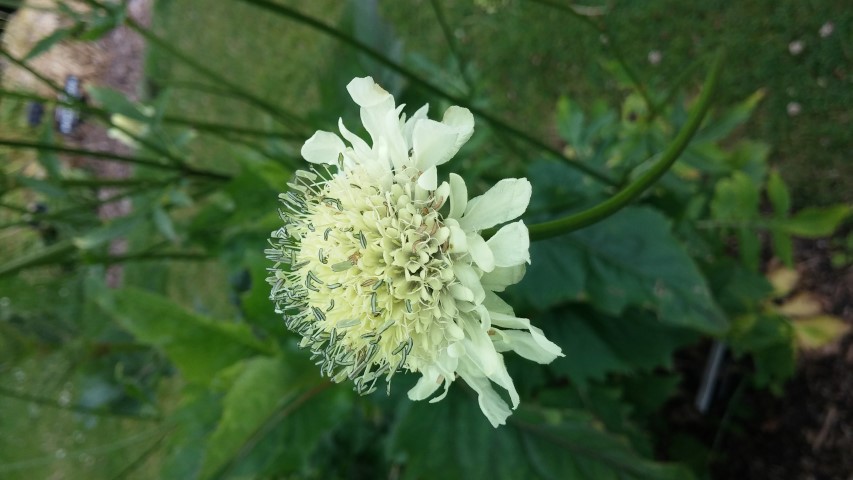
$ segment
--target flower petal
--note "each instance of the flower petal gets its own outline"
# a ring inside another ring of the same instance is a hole
[[[492,251],[485,240],[478,233],[470,233],[466,236],[468,248],[468,251],[473,261],[479,268],[485,272],[489,272],[495,269],[495,258]]]
[[[447,125],[453,127],[458,134],[455,147],[456,151],[465,143],[469,140],[473,133],[474,129],[474,119],[472,114],[467,108],[456,106],[450,106],[445,112],[441,122]]]
[[[415,124],[412,136],[413,159],[416,168],[423,170],[445,163],[458,151],[456,144],[458,134],[453,128],[442,123],[427,119],[421,119]]]
[[[528,319],[520,318],[505,314],[492,312],[491,317],[493,325],[503,328],[516,329],[528,329],[530,338],[524,338],[525,333],[511,330],[502,330],[501,333],[506,336],[507,346],[525,358],[542,363],[549,363],[558,357],[564,356],[560,347],[546,338],[542,330],[530,324]]]
[[[406,121],[404,125],[403,130],[404,137],[408,146],[412,146],[412,136],[415,124],[419,121],[427,118],[428,109],[430,105],[426,104],[419,109]]]
[[[525,178],[518,179],[505,179],[500,181],[484,194],[469,200],[464,213],[459,222],[461,227],[467,231],[479,231],[513,219],[521,215],[528,206],[532,191],[531,183]]]
[[[347,86],[347,90],[352,98],[360,107],[369,108],[385,103],[390,99],[392,106],[394,103],[393,96],[379,85],[375,83],[372,77],[356,77]]]
[[[313,163],[337,165],[339,157],[344,151],[346,147],[342,140],[334,133],[323,131],[317,131],[313,136],[306,141],[301,150],[302,157],[309,162]]]
[[[466,208],[468,199],[467,192],[467,187],[462,177],[454,173],[450,173],[449,177],[450,191],[450,210],[447,218],[451,218],[460,219]]]
[[[529,246],[529,236],[527,228],[522,221],[512,223],[508,224],[499,229],[495,235],[488,240],[487,244],[494,256],[494,265],[500,267],[510,267],[524,263],[530,263]]]
[[[410,400],[417,401],[423,400],[431,396],[442,384],[442,376],[435,370],[431,368],[426,370],[413,388],[408,391],[408,397]]]
[[[422,189],[431,191],[437,189],[437,170],[435,166],[433,166],[426,169],[417,179],[417,183]]]
[[[471,300],[465,299],[466,301],[470,301],[476,304],[481,304],[485,297],[485,291],[480,282],[479,276],[471,266],[463,263],[458,263],[453,266],[453,272],[459,282],[473,293]]]
[[[511,413],[511,411],[508,406],[494,390],[491,385],[490,381],[484,376],[478,372],[473,371],[461,364],[458,372],[460,376],[478,395],[478,402],[481,410],[487,418],[494,428],[504,424]]]
[[[493,271],[483,274],[480,281],[484,289],[496,292],[501,292],[505,290],[507,286],[517,284],[524,276],[526,268],[524,263],[509,267],[496,267]]]
[[[352,145],[353,150],[357,156],[362,158],[370,154],[371,149],[363,139],[353,133],[345,127],[343,120],[339,118],[338,126],[342,136],[346,140]]]
[[[532,327],[530,333],[517,330],[499,330],[498,336],[500,337],[500,341],[495,341],[495,347],[500,351],[512,350],[523,357],[541,364],[548,364],[558,357],[564,356],[559,346],[547,340],[538,328]]]

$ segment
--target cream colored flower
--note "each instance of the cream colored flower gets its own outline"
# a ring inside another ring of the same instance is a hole
[[[276,263],[270,278],[271,296],[289,328],[302,335],[301,347],[310,348],[323,373],[337,381],[352,379],[359,394],[375,391],[377,381],[384,377],[389,389],[392,376],[399,371],[421,372],[421,380],[407,393],[412,400],[440,401],[458,376],[477,392],[481,409],[495,427],[504,423],[512,411],[491,384],[505,388],[514,409],[520,400],[504,365],[502,353],[511,350],[528,359],[547,364],[563,353],[526,319],[515,317],[511,307],[494,294],[519,281],[530,259],[528,230],[522,221],[507,223],[486,241],[479,232],[515,219],[527,209],[532,189],[527,179],[504,179],[479,197],[469,199],[463,179],[455,173],[439,185],[436,167],[450,160],[473,133],[474,118],[466,108],[449,107],[440,122],[428,119],[426,105],[407,120],[391,95],[368,78],[355,78],[346,88],[361,110],[361,121],[372,139],[370,144],[353,134],[339,121],[340,135],[320,130],[303,145],[302,156],[317,167],[297,172],[290,183],[290,191],[281,195],[283,227],[273,233],[267,256]]]

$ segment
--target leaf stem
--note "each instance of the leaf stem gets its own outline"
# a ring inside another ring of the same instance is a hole
[[[607,200],[584,211],[551,221],[532,225],[529,228],[531,241],[541,240],[571,232],[595,223],[617,212],[639,196],[659,179],[678,159],[701,124],[710,106],[712,98],[717,86],[719,75],[723,64],[724,52],[721,48],[714,59],[706,79],[703,89],[686,122],[676,137],[659,158],[654,165],[633,182]]]

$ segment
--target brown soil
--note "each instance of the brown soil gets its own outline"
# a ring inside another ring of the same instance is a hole
[[[796,375],[788,382],[782,395],[777,397],[765,391],[747,392],[735,401],[751,414],[718,436],[715,450],[720,455],[713,466],[713,477],[719,479],[740,479],[853,480],[853,331],[836,343],[818,351],[806,352],[799,357]],[[830,263],[830,247],[827,241],[799,242],[798,266],[803,275],[800,288],[818,294],[829,312],[853,325],[853,266],[835,270]]]

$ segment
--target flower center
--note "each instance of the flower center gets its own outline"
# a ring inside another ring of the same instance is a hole
[[[303,171],[297,173],[290,192],[282,196],[287,210],[282,212],[286,226],[277,232],[280,262],[290,264],[290,269],[277,275],[272,294],[291,329],[303,335],[301,346],[310,348],[321,365],[322,372],[338,381],[347,378],[353,379],[360,394],[372,391],[377,379],[385,375],[388,381],[401,367],[417,371],[447,345],[446,329],[456,327],[449,312],[455,312],[454,301],[447,292],[455,280],[451,255],[447,253],[450,231],[438,210],[444,200],[416,187],[414,182],[391,183],[390,188],[381,188],[365,173],[355,169],[344,175],[332,176]]]

